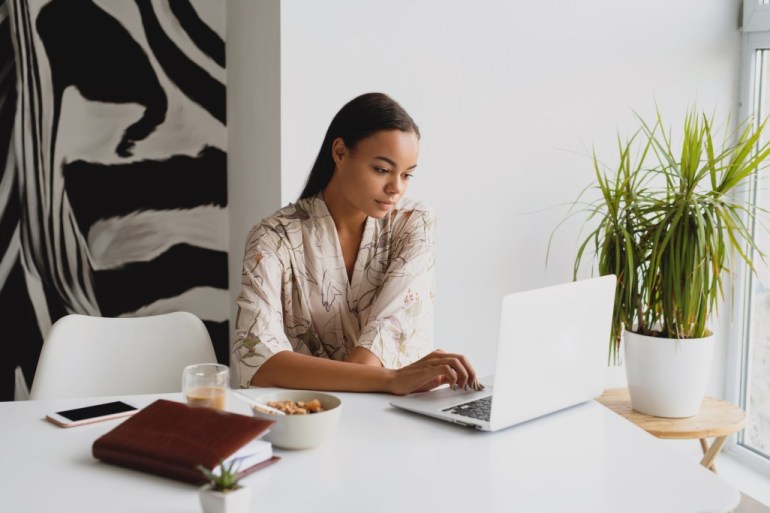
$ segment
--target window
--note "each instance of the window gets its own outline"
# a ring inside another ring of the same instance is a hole
[[[767,25],[770,25],[770,0],[743,0],[743,30],[746,34],[757,32],[762,32],[770,30]]]
[[[752,256],[757,273],[745,273],[745,282],[738,298],[742,297],[743,322],[739,336],[742,341],[740,351],[736,358],[738,373],[736,396],[748,415],[747,425],[738,437],[735,452],[770,469],[770,261],[764,263],[758,254]],[[770,0],[744,0],[743,41],[741,104],[740,119],[754,114],[757,123],[770,116],[770,4]],[[765,169],[759,179],[751,186],[750,198],[756,212],[770,211],[770,169]],[[766,253],[770,252],[770,223],[766,214],[760,214],[752,226],[757,247],[763,248]],[[770,138],[770,128],[766,128],[764,138]]]

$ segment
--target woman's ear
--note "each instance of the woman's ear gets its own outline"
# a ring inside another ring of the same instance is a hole
[[[332,147],[332,155],[334,162],[338,165],[348,153],[348,149],[345,143],[341,137],[339,137],[333,140]]]

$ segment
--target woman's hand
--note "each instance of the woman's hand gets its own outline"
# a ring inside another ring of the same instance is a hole
[[[256,372],[250,382],[253,386],[266,387],[278,387],[319,390],[362,392],[387,392],[398,395],[427,391],[444,384],[460,389],[471,390],[480,390],[484,388],[478,383],[475,371],[463,355],[447,353],[441,350],[434,351],[420,360],[397,370],[383,368],[374,354],[369,358],[365,349],[361,349],[349,362],[332,360],[288,351],[279,352],[268,359]]]
[[[389,388],[391,393],[398,395],[404,395],[415,392],[422,392],[430,390],[440,385],[447,384],[454,389],[473,390],[482,390],[483,386],[478,381],[475,371],[464,355],[447,353],[439,349],[432,352],[423,358],[405,367],[393,371],[393,378]]]

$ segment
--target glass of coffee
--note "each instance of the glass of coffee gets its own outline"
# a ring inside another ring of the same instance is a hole
[[[188,405],[207,407],[222,410],[226,409],[227,392],[229,388],[229,368],[223,364],[205,363],[188,365],[183,371],[182,386],[182,391],[186,398]]]

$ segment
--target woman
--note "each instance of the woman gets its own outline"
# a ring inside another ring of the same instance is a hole
[[[472,367],[462,355],[431,351],[433,314],[434,215],[424,204],[402,198],[416,169],[419,145],[419,128],[399,104],[384,94],[368,93],[353,99],[335,115],[299,200],[256,225],[248,236],[233,350],[241,387],[260,386],[348,391],[374,391],[401,394],[429,390],[444,383],[459,389],[481,388]]]

